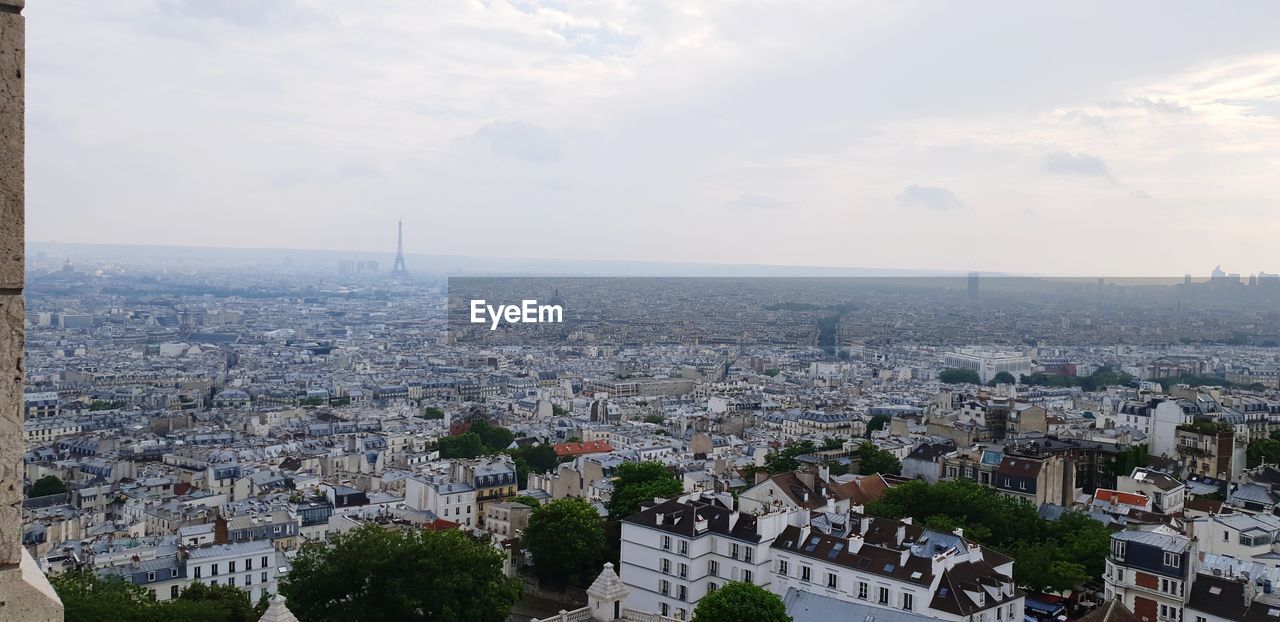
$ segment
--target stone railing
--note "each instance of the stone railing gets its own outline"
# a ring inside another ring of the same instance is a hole
[[[638,611],[630,609],[624,609],[622,619],[631,622],[683,622],[677,618],[668,617],[658,614]]]
[[[571,611],[561,610],[556,616],[530,621],[533,622],[584,622],[592,619],[589,607],[584,607]]]

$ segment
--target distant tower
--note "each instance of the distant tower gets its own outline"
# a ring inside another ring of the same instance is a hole
[[[969,299],[973,300],[977,299],[979,292],[979,273],[975,271],[969,273],[968,278],[968,285],[967,287]]]
[[[405,264],[403,252],[403,224],[401,220],[398,224],[397,247],[397,252],[391,274],[392,276],[401,277],[407,276],[408,274]]]

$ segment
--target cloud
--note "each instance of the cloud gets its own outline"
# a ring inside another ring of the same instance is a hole
[[[771,196],[752,194],[743,194],[735,199],[727,203],[725,207],[731,210],[740,211],[763,211],[786,210],[792,209],[794,206]]]
[[[326,17],[321,13],[295,0],[166,0],[158,6],[162,16],[179,17],[194,20],[216,20],[247,27],[281,26],[290,27],[325,21]]]
[[[905,208],[922,208],[937,211],[949,211],[963,208],[964,204],[952,191],[943,187],[913,185],[906,186],[901,194],[896,197],[899,205]]]
[[[1100,158],[1083,153],[1073,154],[1063,151],[1056,151],[1047,155],[1044,162],[1045,170],[1053,174],[1089,176],[1111,178],[1113,173],[1107,163]]]
[[[561,155],[561,140],[552,132],[543,128],[521,122],[496,122],[478,129],[472,136],[472,140],[488,146],[491,151],[497,155],[517,158],[533,162],[551,162],[559,159]]]

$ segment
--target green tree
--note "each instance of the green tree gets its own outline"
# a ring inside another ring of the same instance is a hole
[[[859,471],[862,475],[885,474],[900,475],[902,466],[898,458],[891,453],[878,447],[870,441],[861,443],[856,453],[859,463]]]
[[[520,495],[511,499],[511,501],[523,504],[535,509],[541,506],[540,500],[530,496],[524,495]]]
[[[659,462],[649,461],[645,462],[624,462],[614,472],[613,490],[608,505],[609,515],[617,520],[635,514],[639,510],[641,503],[651,501],[656,497],[671,497],[679,494],[683,489],[681,482]]]
[[[783,448],[779,451],[768,454],[765,458],[765,469],[772,474],[776,474],[794,471],[799,465],[796,456],[814,453],[817,449],[813,442],[806,440]]]
[[[259,601],[256,605],[250,601],[248,593],[234,586],[224,585],[213,586],[200,582],[195,582],[180,593],[178,600],[185,602],[207,604],[213,609],[227,613],[227,622],[257,622],[265,612],[268,604],[265,599]]]
[[[488,422],[482,419],[476,419],[470,426],[469,433],[473,433],[479,436],[482,444],[486,447],[494,451],[501,451],[510,446],[514,439],[514,435],[507,429],[489,424]]]
[[[1013,384],[1017,383],[1017,379],[1010,372],[1002,371],[995,374],[989,384],[991,386],[995,386],[999,384]]]
[[[643,418],[644,422],[649,423],[660,425],[664,424],[666,420],[665,416],[659,415],[649,415]]]
[[[779,374],[781,370],[777,368],[768,368],[770,369],[765,369],[762,373],[767,376],[771,377],[775,377]]]
[[[949,384],[981,384],[981,380],[977,371],[969,369],[945,369],[939,375],[939,380],[944,383]]]
[[[28,494],[28,498],[33,498],[65,493],[68,489],[61,479],[52,475],[46,475],[33,483]]]
[[[585,586],[597,575],[605,553],[604,521],[591,504],[580,498],[569,497],[548,503],[534,510],[522,538],[522,543],[532,556],[535,572],[542,582],[562,585],[566,583]]]
[[[721,588],[709,593],[698,602],[692,617],[699,622],[740,622],[744,620],[750,620],[754,622],[791,622],[792,618],[786,612],[783,601],[777,595],[751,583],[734,581],[724,584]]]
[[[461,435],[441,438],[439,442],[440,458],[472,458],[485,454],[485,448],[479,435],[469,432]]]
[[[1246,450],[1247,464],[1249,468],[1255,467],[1263,463],[1275,465],[1280,464],[1280,441],[1273,440],[1269,438],[1256,441],[1248,445]]]
[[[485,543],[455,530],[436,532],[420,530],[390,531],[372,523],[339,535],[326,542],[303,543],[288,575],[280,583],[280,591],[288,600],[290,609],[302,622],[390,621],[411,620],[504,622],[521,593],[520,581],[504,577],[502,556]]]
[[[445,413],[443,410],[437,407],[426,407],[423,412],[422,417],[431,420],[439,420],[444,419]]]
[[[823,440],[822,450],[833,450],[842,448],[845,442],[845,439],[840,437],[830,437]]]
[[[874,415],[867,424],[866,429],[865,438],[870,438],[873,433],[879,431],[888,427],[891,422],[891,417],[887,415]]]
[[[90,570],[82,569],[51,576],[49,581],[63,602],[65,622],[98,622],[102,620],[119,620],[126,622],[149,619],[156,616],[152,611],[156,605],[144,588],[134,585],[118,576],[99,577]]]

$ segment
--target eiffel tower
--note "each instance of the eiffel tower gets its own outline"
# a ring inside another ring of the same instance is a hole
[[[401,220],[398,224],[397,247],[397,252],[391,274],[394,277],[407,277],[408,273],[405,264],[403,252],[403,224]]]

